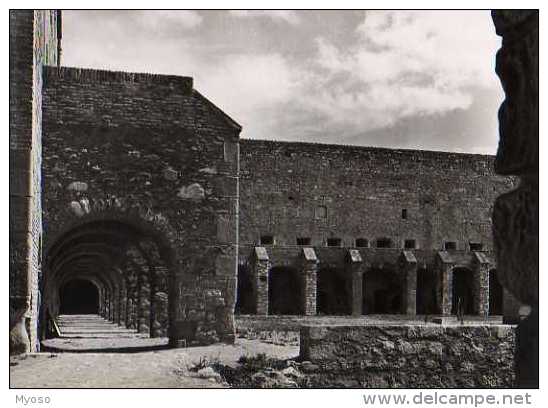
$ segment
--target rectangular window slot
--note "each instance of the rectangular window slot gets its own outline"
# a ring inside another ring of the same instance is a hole
[[[311,238],[307,237],[297,237],[296,240],[298,246],[307,246],[311,245]]]
[[[470,249],[470,251],[481,251],[483,250],[483,246],[482,243],[475,242],[471,242],[469,243]]]
[[[407,219],[408,214],[407,209],[402,209],[401,218],[403,219]]]
[[[339,247],[341,246],[342,242],[340,238],[328,238],[327,241],[327,246],[332,247]]]
[[[367,239],[363,238],[357,238],[355,242],[355,246],[359,248],[367,248],[369,247],[369,243]]]
[[[453,241],[447,241],[445,242],[444,243],[444,250],[447,251],[452,250],[456,250],[457,248],[457,243]]]
[[[260,244],[263,245],[274,245],[274,237],[271,235],[260,236]]]
[[[416,249],[416,241],[412,239],[408,239],[404,241],[404,248],[407,249]]]

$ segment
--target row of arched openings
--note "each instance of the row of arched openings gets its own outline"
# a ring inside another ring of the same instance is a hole
[[[109,320],[153,337],[163,337],[167,335],[170,317],[169,295],[170,287],[170,273],[175,258],[170,245],[165,241],[160,232],[143,223],[115,219],[100,218],[77,223],[72,228],[68,228],[56,238],[46,250],[44,268],[44,278],[41,285],[41,309],[39,325],[42,338],[52,336],[52,322],[58,315],[89,314],[99,314]]]
[[[402,283],[392,269],[372,268],[364,275],[362,290],[362,314],[402,314],[404,303]],[[268,288],[269,315],[303,315],[303,287],[298,268],[278,266],[270,269],[268,276]],[[352,289],[351,282],[341,268],[328,268],[319,269],[317,279],[316,303],[318,315],[350,315],[352,311]],[[452,293],[453,303],[451,312],[456,315],[460,307],[465,315],[474,315],[473,271],[467,268],[455,268],[453,272]],[[436,294],[436,277],[431,270],[420,268],[417,272],[416,306],[418,315],[438,314],[440,309]],[[255,295],[251,268],[247,265],[239,265],[238,276],[236,314],[255,314]],[[497,276],[496,268],[489,271],[489,315],[502,315],[503,291]]]

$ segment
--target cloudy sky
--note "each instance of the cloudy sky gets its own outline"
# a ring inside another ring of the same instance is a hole
[[[242,137],[249,138],[336,143],[390,147],[473,152],[494,154],[497,146],[497,110],[503,96],[494,68],[495,54],[500,45],[487,11],[65,11],[63,19],[63,65],[193,76],[198,89],[243,126]]]

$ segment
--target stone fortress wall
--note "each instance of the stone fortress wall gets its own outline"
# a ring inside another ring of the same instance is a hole
[[[451,298],[456,294],[463,297],[467,288],[474,292],[465,306],[465,314],[489,314],[489,271],[492,285],[496,285],[496,265],[492,256],[491,217],[494,198],[513,187],[514,179],[494,174],[494,156],[455,153],[241,139],[240,144],[240,276],[249,283],[240,287],[242,291],[251,291],[254,298],[241,299],[242,313],[269,314],[268,307],[279,309],[269,297],[276,296],[276,286],[295,287],[294,297],[291,290],[277,291],[287,304],[301,304],[300,309],[269,311],[276,313],[332,314],[397,313],[419,314],[450,314],[455,307]],[[275,282],[275,275],[298,275],[293,279],[284,276],[284,284]],[[457,269],[465,275],[457,283],[452,275]],[[309,268],[308,284],[302,268]],[[501,314],[502,305],[490,313]]]
[[[20,10],[10,12],[10,53],[9,57],[10,87],[9,103],[10,107],[10,119],[9,152],[10,166],[9,181],[10,185],[9,202],[10,209],[9,220],[10,229],[9,234],[10,294],[9,298],[10,318],[10,346],[18,351],[35,350],[38,344],[39,282],[41,278],[42,241],[41,181],[42,127],[42,65],[47,64],[55,66],[60,62],[61,20],[61,12],[56,10]]]

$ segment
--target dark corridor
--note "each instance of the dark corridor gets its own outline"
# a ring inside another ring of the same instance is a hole
[[[76,279],[68,282],[60,289],[60,314],[99,314],[99,295],[97,287],[91,282],[87,280]]]

